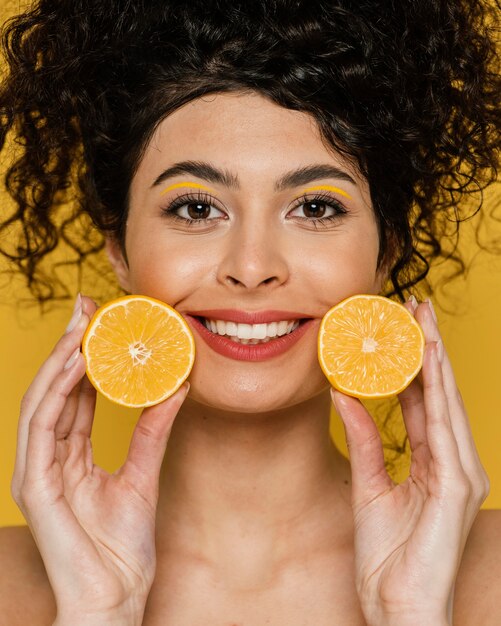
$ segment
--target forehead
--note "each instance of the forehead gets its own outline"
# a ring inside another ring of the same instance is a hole
[[[320,161],[339,166],[356,178],[361,179],[356,168],[347,158],[334,152],[321,135],[315,119],[309,114],[284,108],[257,93],[234,93],[230,94],[216,94],[196,99],[173,112],[158,125],[147,147],[135,178],[153,177],[153,173],[174,162],[193,159],[214,162],[232,172],[238,172],[241,177],[269,177],[277,175],[282,171]]]

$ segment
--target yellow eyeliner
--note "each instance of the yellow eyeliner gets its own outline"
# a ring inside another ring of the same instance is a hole
[[[177,183],[170,186],[163,190],[160,195],[164,195],[168,192],[174,189],[184,187],[191,187],[208,190],[208,191],[213,192],[214,192],[214,190],[202,184],[191,182],[184,182],[182,183]]]
[[[303,194],[309,191],[323,190],[327,190],[335,192],[351,200],[352,198],[348,193],[341,189],[334,186],[324,185],[320,185],[322,186],[317,186],[306,188],[308,189],[303,190]]]

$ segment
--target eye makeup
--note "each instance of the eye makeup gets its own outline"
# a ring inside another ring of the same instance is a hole
[[[162,191],[160,195],[164,195],[170,191],[179,188],[186,187],[190,187],[199,189],[203,189],[214,193],[214,190],[202,184],[191,182],[181,182],[183,183],[178,183],[171,185]]]
[[[326,185],[322,185],[318,186],[310,187],[308,188],[303,190],[304,195],[308,192],[314,191],[325,190],[334,192],[351,200],[352,198],[348,193],[338,187]]]
[[[160,195],[164,195],[170,191],[176,189],[184,187],[189,187],[206,190],[214,194],[214,190],[202,184],[193,182],[183,182],[171,185],[162,191]],[[337,187],[328,185],[321,185],[307,188],[303,190],[304,194],[311,191],[316,191],[325,190],[334,192],[349,199],[353,198],[345,191]]]

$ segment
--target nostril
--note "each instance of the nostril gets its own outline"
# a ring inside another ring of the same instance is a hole
[[[238,285],[243,285],[243,283],[237,279],[231,276],[227,276],[226,279],[229,284],[237,286]]]
[[[262,283],[263,284],[270,284],[270,283],[275,281],[276,278],[274,277],[270,277],[268,278],[263,280]]]
[[[239,280],[234,277],[230,275],[225,278],[229,284],[236,286],[242,286],[248,288],[254,288],[262,286],[266,286],[274,283],[278,281],[278,277],[274,276],[269,277],[258,282],[254,285],[251,281],[247,281],[249,282]]]

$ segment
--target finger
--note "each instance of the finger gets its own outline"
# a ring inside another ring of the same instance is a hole
[[[55,427],[55,435],[57,440],[59,440],[67,438],[71,430],[77,414],[82,381],[78,381],[80,382],[73,388],[68,397],[67,401],[60,417]]]
[[[450,360],[442,344],[443,356],[441,367],[445,395],[447,400],[449,414],[451,418],[451,426],[458,445],[461,462],[466,472],[470,475],[474,481],[480,479],[485,475],[473,438],[466,410],[460,393],[457,386]],[[435,313],[432,305],[429,301],[420,306],[416,315],[428,341],[441,342],[440,334]]]
[[[95,304],[91,299],[79,294],[75,303],[75,308],[72,317],[64,334],[57,343],[49,356],[40,368],[28,389],[23,399],[23,408],[29,419],[44,396],[49,384],[58,374],[69,356],[80,343],[86,326],[82,328],[81,319],[83,315],[87,315],[87,323],[92,316],[96,308]]]
[[[439,344],[433,342],[426,344],[423,367],[423,386],[426,417],[426,434],[431,455],[439,471],[441,478],[449,478],[453,480],[458,474],[463,472],[456,440],[451,425],[446,395],[444,390],[441,363],[441,355]]]
[[[64,411],[56,426],[56,438],[62,439],[76,433],[90,437],[94,418],[96,399],[96,393],[95,389],[90,382],[86,375],[71,393]],[[93,301],[88,298],[83,298],[83,305],[84,312],[90,320],[97,309],[97,305]]]
[[[426,470],[430,457],[430,452],[427,444],[425,410],[422,383],[422,376],[421,372],[410,384],[404,391],[399,394],[399,400],[412,454],[411,461],[411,474],[415,476],[417,471],[421,476],[422,470]],[[404,305],[410,313],[414,316],[419,305],[415,297],[412,294],[409,299]]]
[[[404,303],[404,306],[413,316],[418,306],[418,304],[417,300],[414,295],[411,295],[408,300]]]
[[[55,426],[65,407],[70,392],[83,376],[85,372],[85,360],[79,352],[76,357],[72,360],[69,368],[63,369],[51,384],[44,397],[37,408],[29,424],[29,432],[26,453],[26,459],[25,480],[32,483],[43,478],[54,462],[56,447]]]
[[[51,354],[39,370],[22,401],[17,436],[17,449],[13,481],[13,490],[22,483],[26,464],[30,422],[37,408],[47,393],[50,386],[62,371],[70,358],[78,353],[83,334],[88,324],[89,320],[86,314],[82,314],[73,329],[58,341]]]
[[[430,453],[427,441],[425,409],[423,391],[421,384],[415,379],[411,383],[398,397],[401,406],[403,418],[412,454],[411,461],[411,474],[415,472],[417,468],[426,468],[429,462],[430,457]]]
[[[81,381],[78,405],[76,417],[71,432],[86,437],[90,438],[94,419],[97,393],[86,375]]]
[[[141,415],[134,430],[126,462],[119,472],[124,478],[133,484],[144,493],[151,496],[157,493],[160,470],[173,423],[178,411],[185,399],[189,389],[189,384],[185,383],[175,394],[160,404],[146,408]]]
[[[90,382],[87,376],[84,376],[80,383],[79,399],[75,417],[70,431],[65,440],[59,440],[56,452],[56,456],[63,470],[65,484],[70,490],[76,485],[93,470],[94,463],[91,440],[90,440],[95,413],[96,397],[96,391]]]
[[[91,433],[95,410],[96,398],[96,391],[86,375],[71,392],[63,412],[56,425],[55,429],[56,439],[60,440],[68,438],[71,434],[78,434],[90,437]]]
[[[79,407],[82,406],[82,397],[89,395],[88,385],[86,383],[87,377],[85,377],[72,391],[69,397],[65,408],[56,426],[56,438],[63,439],[67,437],[74,427],[74,423],[76,418],[79,413]],[[96,304],[89,298],[85,297],[81,297],[82,314],[86,316],[90,320],[94,314],[97,308]],[[75,310],[77,310],[78,302],[78,297],[75,306]],[[71,320],[69,327],[72,326],[73,320]]]
[[[96,397],[96,391],[85,375],[71,393],[70,397],[78,389],[78,395],[75,399],[76,406],[73,410],[72,420],[64,430],[60,423],[66,419],[62,416],[56,424],[55,430],[56,444],[56,458],[63,469],[65,481],[68,485],[74,484],[92,470],[93,464],[92,446],[90,440],[95,411]]]
[[[71,448],[74,452],[74,440],[69,441],[69,435],[77,413],[79,396],[82,380],[80,380],[73,388],[68,396],[67,400],[59,418],[54,427],[54,435],[56,444],[55,453],[55,459],[63,469],[64,468],[69,456]],[[76,355],[70,358],[70,363],[72,358],[76,358]]]
[[[423,368],[423,387],[425,404],[427,440],[431,456],[430,470],[427,485],[428,496],[425,500],[421,517],[412,537],[412,541],[434,553],[438,550],[442,553],[456,553],[465,535],[465,529],[469,528],[474,518],[469,510],[470,486],[460,458],[459,451],[450,420],[448,403],[444,388],[442,369],[443,354],[441,344],[436,342],[427,342],[425,350]],[[455,566],[450,572],[456,572]]]
[[[341,393],[336,390],[330,390],[334,405],[344,424],[352,471],[352,498],[354,505],[361,505],[371,500],[392,488],[394,484],[388,475],[385,465],[381,438],[374,421],[360,401]]]
[[[417,300],[414,295],[411,295],[408,300],[404,305],[415,318],[416,316],[416,312],[419,306],[419,304]],[[417,380],[421,386],[422,388],[422,376],[421,371],[420,371],[414,380]]]

